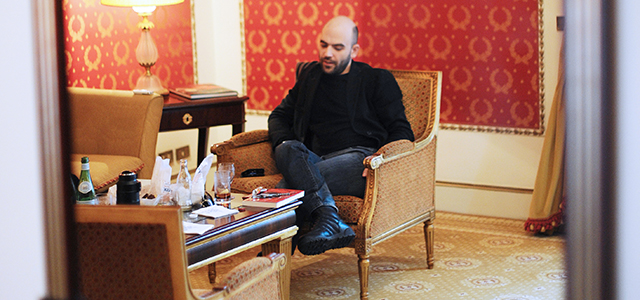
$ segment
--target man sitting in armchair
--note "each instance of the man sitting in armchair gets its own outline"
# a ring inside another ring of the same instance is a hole
[[[297,82],[278,106],[270,114],[268,122],[269,136],[275,151],[276,165],[284,177],[277,187],[305,190],[304,202],[296,211],[299,223],[309,221],[313,224],[310,231],[296,239],[298,248],[304,255],[316,255],[331,249],[346,247],[355,239],[355,232],[341,220],[332,195],[350,195],[363,198],[366,182],[366,174],[363,163],[364,158],[372,154],[380,147],[390,142],[402,139],[413,141],[414,137],[411,127],[405,116],[401,90],[391,73],[386,70],[373,68],[367,64],[353,61],[361,47],[357,44],[358,30],[353,21],[342,15],[330,20],[323,28],[318,39],[319,61],[307,64],[299,73]]]

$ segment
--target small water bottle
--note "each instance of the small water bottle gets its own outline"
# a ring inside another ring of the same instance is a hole
[[[89,157],[81,157],[81,172],[77,189],[76,194],[76,204],[87,204],[94,205],[98,204],[97,198],[90,173]]]
[[[180,159],[180,168],[178,176],[176,182],[176,187],[175,196],[176,200],[180,206],[184,209],[190,209],[192,205],[191,194],[192,186],[191,181],[191,177],[188,168],[186,159]]]

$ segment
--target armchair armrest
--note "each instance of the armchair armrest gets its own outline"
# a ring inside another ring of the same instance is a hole
[[[390,160],[397,159],[403,155],[410,154],[415,148],[415,144],[408,140],[399,140],[387,144],[382,147],[375,153],[365,158],[364,162],[365,168],[376,169],[383,163]]]
[[[211,147],[211,153],[216,154],[218,162],[233,162],[235,167],[236,174],[232,184],[232,192],[249,193],[258,186],[273,187],[280,181],[282,177],[276,167],[274,155],[269,138],[267,130],[256,130],[235,135],[228,141],[215,144]],[[250,177],[242,178],[241,173],[249,169],[263,169],[265,176],[257,177]]]
[[[425,215],[434,208],[435,184],[435,163],[436,137],[427,142],[414,143],[404,140],[396,141],[384,146],[375,154],[365,158],[364,165],[371,170],[367,173],[367,188],[365,192],[365,199],[364,208],[358,220],[358,225],[365,236],[377,236],[391,229],[396,228],[408,220]],[[385,216],[384,218],[374,218],[374,215]]]
[[[223,291],[223,293],[233,297],[244,297],[256,299],[280,299],[280,295],[284,294],[283,287],[280,281],[280,275],[285,266],[286,258],[284,254],[280,253],[272,253],[266,257],[258,257],[242,263],[226,274],[219,284],[214,287],[214,291]]]

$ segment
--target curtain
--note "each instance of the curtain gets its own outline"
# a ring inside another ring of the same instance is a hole
[[[525,230],[536,233],[544,233],[551,234],[563,223],[564,207],[564,166],[565,144],[565,97],[564,52],[562,49],[559,66],[558,81],[550,113],[548,125],[544,141],[529,212],[529,216],[525,224]]]

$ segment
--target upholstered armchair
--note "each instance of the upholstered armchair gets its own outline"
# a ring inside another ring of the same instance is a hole
[[[178,300],[213,299],[260,299],[275,300],[282,299],[285,294],[281,280],[286,258],[284,254],[272,254],[265,257],[253,258],[239,265],[226,274],[220,284],[211,290],[192,290],[189,283],[184,235],[182,225],[182,210],[178,207],[112,206],[97,206],[75,205],[79,267],[80,288],[84,299],[174,299]]]
[[[334,196],[340,217],[355,230],[357,236],[352,246],[359,258],[358,262],[361,287],[361,299],[368,299],[369,257],[373,246],[417,224],[424,223],[426,246],[427,268],[433,268],[433,221],[435,217],[434,193],[435,189],[435,158],[440,106],[442,73],[438,71],[405,71],[391,70],[403,93],[403,98],[406,114],[415,136],[415,142],[403,140],[396,141],[383,146],[373,155],[366,158],[363,163],[368,170],[367,183],[364,199],[351,196]],[[249,193],[258,186],[274,187],[283,176],[277,171],[267,130],[259,130],[235,135],[229,140],[212,146],[211,151],[217,155],[218,162],[231,161],[235,164],[237,173],[232,185],[233,192]],[[257,168],[264,169],[264,177],[241,177],[241,172]]]
[[[117,182],[118,176],[121,172],[126,170],[138,173],[138,178],[151,179],[156,156],[156,145],[164,101],[162,96],[157,94],[147,95],[136,95],[131,91],[110,90],[81,88],[69,88],[69,102],[71,137],[71,171],[78,177],[80,172],[80,160],[82,156],[88,156],[90,160],[91,173],[95,189],[99,192],[106,191],[109,187]]]

